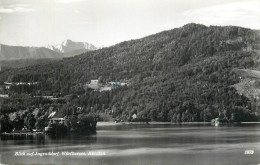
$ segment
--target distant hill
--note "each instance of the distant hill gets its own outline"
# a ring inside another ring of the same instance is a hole
[[[259,88],[258,72],[260,68],[260,35],[259,31],[235,26],[206,26],[198,24],[188,24],[182,27],[162,32],[139,39],[123,42],[110,47],[88,52],[78,56],[64,59],[56,63],[36,65],[27,68],[6,70],[0,73],[0,80],[22,82],[27,81],[38,82],[39,86],[29,90],[17,89],[10,90],[9,94],[22,92],[35,94],[39,93],[47,95],[51,94],[59,96],[73,96],[62,109],[67,113],[69,105],[74,105],[86,108],[85,112],[96,112],[111,113],[113,117],[131,121],[132,114],[137,114],[137,120],[168,121],[178,122],[197,121],[208,121],[217,117],[224,121],[259,121],[260,108],[256,99],[251,99],[244,93],[243,84],[249,84],[243,82],[243,75],[254,79],[254,87]],[[110,91],[102,92],[89,90],[85,92],[83,85],[93,79],[100,79],[103,83],[113,81],[123,82],[127,81],[129,85],[115,87]],[[255,93],[253,97],[257,97],[260,93]]]
[[[61,58],[63,57],[62,54],[56,52],[46,48],[42,47],[29,47],[15,46],[11,46],[0,44],[0,53],[1,61],[5,60],[9,60],[28,59],[35,59],[54,58]]]
[[[46,47],[32,47],[14,46],[10,46],[2,44],[0,44],[0,61],[18,60],[23,59],[60,59],[66,57],[70,57],[84,53],[88,51],[96,50],[97,49],[94,45],[84,42],[76,42],[69,40],[65,40],[67,41],[63,41],[60,45],[52,46],[50,45]]]

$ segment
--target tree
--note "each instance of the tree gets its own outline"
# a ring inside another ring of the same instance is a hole
[[[1,132],[11,132],[13,128],[12,124],[9,118],[9,116],[8,116],[5,114],[0,117],[1,123]]]
[[[32,131],[33,127],[34,129],[35,127],[36,120],[33,114],[29,113],[28,114],[25,119],[25,125],[26,125],[28,129]]]
[[[48,123],[48,117],[45,115],[41,116],[40,116],[37,120],[35,124],[36,129],[43,129]]]
[[[24,121],[19,114],[16,114],[16,117],[13,122],[13,126],[15,130],[21,130],[24,126]]]
[[[104,80],[102,76],[99,76],[98,81],[99,83],[103,84],[104,82]]]

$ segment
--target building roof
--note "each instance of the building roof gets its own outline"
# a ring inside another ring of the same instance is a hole
[[[100,82],[97,80],[91,80],[91,84],[98,84]]]
[[[50,118],[64,118],[65,116],[60,110],[59,112],[55,112],[55,114]]]
[[[52,112],[48,117],[49,118],[51,118],[55,115],[56,111]]]

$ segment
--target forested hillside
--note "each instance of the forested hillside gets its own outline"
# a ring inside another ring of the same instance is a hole
[[[49,64],[34,65],[26,68],[6,70],[0,73],[0,82],[39,82],[33,86],[26,85],[12,86],[4,92],[9,94],[9,98],[4,99],[1,109],[1,114],[22,110],[40,108],[45,115],[51,106],[56,106],[65,113],[69,114],[95,113],[105,117],[110,116],[124,120],[131,120],[132,114],[137,114],[137,121],[171,121],[175,122],[198,121],[209,121],[215,117],[228,121],[255,121],[259,119],[258,103],[237,91],[233,86],[241,81],[241,76],[238,69],[259,70],[259,53],[260,35],[259,31],[233,26],[222,27],[214,26],[207,27],[203,25],[193,24],[188,24],[182,27],[152,35],[141,39],[123,42],[113,46],[90,52],[74,57],[65,59]],[[98,78],[102,83],[113,81],[128,81],[128,86],[118,86],[109,91],[102,92],[84,88],[85,83]],[[28,98],[40,95],[52,95],[63,99],[55,103],[48,101],[40,100],[34,101]],[[77,111],[74,107],[84,107]],[[19,102],[15,101],[15,97]]]

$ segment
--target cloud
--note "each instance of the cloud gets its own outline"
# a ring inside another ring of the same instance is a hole
[[[58,7],[54,7],[50,9],[56,12],[64,11],[65,9],[66,8]]]
[[[0,13],[8,13],[23,12],[32,12],[36,10],[32,8],[28,5],[26,4],[16,4],[14,5],[10,5],[6,7],[0,6]]]
[[[78,25],[91,25],[92,23],[88,21],[82,21],[78,23],[80,24]]]
[[[208,25],[232,25],[243,26],[247,26],[255,28],[260,28],[260,21],[259,16],[260,18],[259,2],[258,0],[254,0],[254,1],[241,2],[231,3],[223,5],[215,5],[210,7],[194,10],[187,11],[183,13],[182,14],[182,18],[183,16],[186,21],[193,22],[202,23]]]
[[[0,7],[0,13],[13,13],[13,10],[11,9],[6,8],[2,7]]]
[[[70,3],[84,1],[82,0],[58,0],[58,2],[63,3]]]
[[[74,10],[74,13],[78,13],[77,14],[81,12],[78,10]]]

